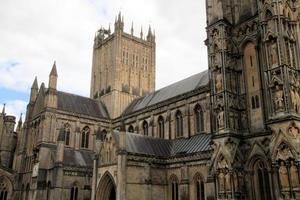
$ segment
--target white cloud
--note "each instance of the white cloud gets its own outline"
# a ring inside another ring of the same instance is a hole
[[[129,30],[133,20],[136,36],[140,31],[140,25],[144,26],[145,33],[149,23],[155,28],[157,40],[156,86],[159,88],[203,70],[207,68],[206,48],[204,42],[206,36],[205,29],[205,1],[193,0],[178,1],[160,0],[71,0],[44,0],[40,1],[30,0],[25,1],[9,0],[1,0],[0,5],[0,43],[2,47],[0,51],[0,87],[23,91],[28,91],[36,74],[40,84],[41,80],[47,83],[48,77],[53,61],[57,61],[58,72],[59,76],[58,89],[89,96],[89,90],[93,40],[94,34],[100,26],[107,26],[110,22],[113,30],[114,17],[121,10],[125,20],[125,30]],[[20,64],[11,67],[6,64],[13,61]]]

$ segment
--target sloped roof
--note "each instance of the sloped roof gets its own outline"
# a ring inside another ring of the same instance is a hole
[[[150,137],[139,134],[126,132],[126,148],[127,152],[132,153],[146,155],[161,157],[165,158],[174,156],[182,154],[190,154],[208,151],[211,150],[210,144],[211,140],[211,134],[198,134],[193,136],[189,138],[183,138],[172,140],[168,140]],[[113,135],[117,142],[119,142],[119,132],[114,130]]]
[[[89,98],[64,92],[58,91],[57,94],[58,101],[58,105],[57,106],[59,110],[61,110],[74,113],[86,115],[99,118],[109,118],[109,116],[107,110],[105,106],[102,102]]]
[[[165,87],[150,94],[137,99],[132,102],[124,112],[125,115],[139,110],[144,108],[164,101],[170,99],[179,95],[181,95],[194,90],[201,87],[208,85],[209,81],[208,70],[207,70],[200,73],[194,75],[170,85]]]
[[[67,166],[85,167],[92,167],[93,163],[92,154],[92,152],[88,151],[80,151],[69,148],[65,148],[64,151],[64,157],[63,164]]]

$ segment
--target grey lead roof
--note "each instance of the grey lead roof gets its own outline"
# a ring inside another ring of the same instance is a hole
[[[59,91],[57,92],[58,102],[58,109],[61,110],[74,113],[86,115],[99,118],[109,118],[109,116],[105,106],[104,106],[102,102],[89,98],[64,92]]]
[[[151,137],[133,133],[128,133],[127,131],[126,136],[126,148],[127,152],[131,153],[147,155],[161,157],[165,158],[174,156],[182,154],[190,154],[208,151],[211,150],[210,144],[211,140],[211,134],[198,134],[193,136],[189,138],[183,138],[172,140],[168,140],[156,138]],[[114,130],[113,135],[117,142],[119,142],[119,132]]]
[[[92,153],[89,151],[80,151],[67,148],[65,148],[64,153],[64,157],[63,164],[67,166],[85,167],[92,167],[93,162],[92,157]]]
[[[136,111],[144,108],[161,102],[186,93],[194,90],[201,87],[208,85],[209,81],[208,72],[208,70],[199,73],[185,79],[165,87],[150,94],[140,98],[133,101],[124,112],[125,115]]]

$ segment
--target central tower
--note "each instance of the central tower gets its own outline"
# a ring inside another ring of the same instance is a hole
[[[111,34],[110,28],[106,30],[102,28],[96,34],[94,42],[91,84],[90,97],[96,99],[103,101],[107,108],[111,118],[119,117],[127,106],[136,98],[145,95],[154,91],[155,87],[155,36],[150,27],[149,28],[146,38],[144,38],[143,31],[140,32],[140,38],[133,35],[133,27],[131,27],[131,33],[129,34],[124,32],[124,21],[120,13],[119,13],[114,26],[114,33]]]

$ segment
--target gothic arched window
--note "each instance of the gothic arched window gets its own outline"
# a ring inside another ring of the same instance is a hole
[[[148,126],[149,128],[147,121],[144,121],[142,125],[143,127],[143,134],[147,136],[148,136]]]
[[[183,135],[183,117],[181,112],[179,111],[177,111],[175,116],[176,118],[176,136],[178,137],[182,137]]]
[[[67,125],[66,123],[64,127],[65,137],[65,145],[68,145],[66,146],[70,145],[70,126],[67,122]]]
[[[89,135],[90,131],[89,127],[87,127],[83,128],[83,129],[81,137],[81,147],[84,148],[88,148],[89,144]]]
[[[47,185],[46,196],[47,200],[50,200],[51,198],[51,182],[49,181]]]
[[[170,192],[171,200],[179,200],[178,189],[179,191],[178,184],[178,180],[176,176],[172,176],[170,180]]]
[[[196,132],[199,133],[204,131],[204,117],[202,109],[200,105],[198,103],[195,107],[194,111],[195,115],[195,122],[196,128]]]
[[[195,191],[196,200],[204,200],[205,198],[204,183],[203,179],[202,178],[199,174],[196,174],[195,179],[194,177]]]
[[[132,125],[131,124],[128,128],[128,132],[133,133],[134,133],[134,129]]]
[[[159,138],[164,138],[164,120],[162,116],[159,116],[158,121],[158,134]]]
[[[261,160],[258,160],[254,165],[254,184],[256,196],[256,199],[263,200],[270,200],[271,198],[270,184],[269,179],[269,175],[268,170],[265,163]]]
[[[73,186],[71,189],[70,194],[70,200],[77,200],[78,198],[78,187],[77,186]]]

